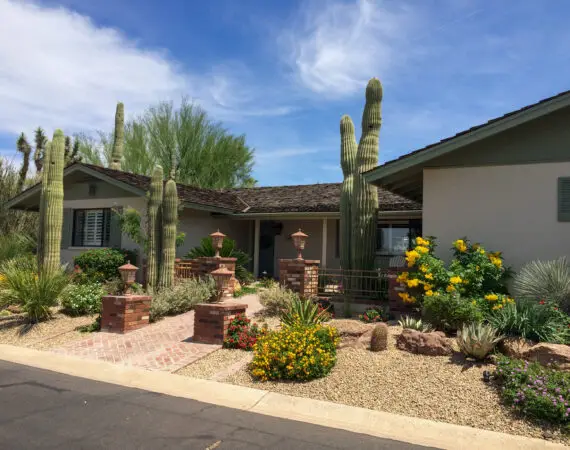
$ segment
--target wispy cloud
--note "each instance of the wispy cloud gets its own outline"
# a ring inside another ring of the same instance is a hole
[[[293,148],[289,149],[277,149],[268,151],[258,152],[256,154],[256,162],[259,164],[269,163],[279,159],[290,158],[295,156],[299,156],[318,153],[319,151],[318,149],[310,148]]]

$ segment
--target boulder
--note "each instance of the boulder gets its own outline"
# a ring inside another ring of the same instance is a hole
[[[446,338],[444,333],[440,332],[433,332],[425,333],[409,329],[404,329],[402,333],[396,338],[396,347],[401,350],[407,351],[413,353],[431,356],[444,356],[451,355],[453,351],[452,345],[449,339]]]
[[[374,324],[368,324],[352,319],[334,319],[326,324],[337,329],[341,340],[338,348],[348,348],[346,347],[361,349],[367,349],[370,342],[370,338]]]
[[[498,348],[500,352],[507,356],[511,358],[522,359],[524,358],[523,354],[536,344],[535,342],[519,337],[510,337],[504,339],[499,343]]]
[[[531,347],[522,354],[523,358],[530,361],[535,361],[545,366],[551,363],[555,364],[560,370],[570,371],[570,349],[569,345],[545,343],[540,343]]]

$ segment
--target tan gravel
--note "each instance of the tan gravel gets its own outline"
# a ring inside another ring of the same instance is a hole
[[[475,365],[468,362],[459,354],[450,357],[432,357],[416,355],[398,350],[394,347],[395,337],[402,329],[393,325],[390,329],[389,350],[377,353],[365,350],[349,348],[339,350],[337,364],[329,376],[306,383],[276,382],[258,382],[252,379],[245,367],[223,380],[230,383],[278,392],[283,394],[311,398],[439,421],[508,433],[541,438],[548,434],[549,438],[561,442],[570,443],[557,429],[545,429],[515,417],[501,404],[495,389],[482,381],[482,371],[495,369],[492,365]]]
[[[70,317],[60,313],[56,313],[50,320],[32,325],[27,324],[20,315],[16,316],[11,320],[4,320],[0,322],[0,343],[39,349],[47,349],[59,346],[71,341],[85,338],[86,334],[76,330],[77,327],[88,325],[94,322],[96,315],[90,316]]]
[[[252,356],[252,353],[241,350],[227,349],[220,349],[184,367],[176,372],[176,374],[203,379],[212,379],[219,373],[224,371],[234,364],[250,360]]]

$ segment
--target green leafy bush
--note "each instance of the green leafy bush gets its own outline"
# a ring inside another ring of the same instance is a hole
[[[488,318],[489,323],[501,333],[507,336],[520,337],[538,342],[569,343],[569,330],[568,326],[570,322],[568,315],[559,310],[557,306],[548,303],[544,301],[539,302],[529,299],[516,299],[514,303],[509,303],[504,307],[493,312]]]
[[[250,319],[245,316],[245,314],[237,314],[230,323],[227,336],[223,343],[224,348],[241,349],[247,351],[253,350],[253,347],[261,335],[265,334],[267,331],[267,325],[263,328],[260,329],[256,323],[252,324]]]
[[[37,322],[49,318],[51,314],[50,308],[56,306],[59,298],[70,281],[69,275],[67,274],[65,265],[53,272],[38,271],[37,264],[33,258],[25,259],[20,258],[7,261],[0,269],[0,304],[18,304],[26,314],[31,322]]]
[[[272,286],[259,292],[259,298],[260,302],[265,308],[264,312],[271,316],[276,316],[281,315],[284,310],[286,310],[291,302],[300,299],[298,295],[292,291],[284,288],[277,284],[273,284]]]
[[[339,341],[338,333],[335,328],[318,324],[308,327],[290,326],[284,326],[281,330],[269,332],[265,335],[260,337],[254,347],[254,356],[250,366],[251,375],[263,381],[272,380],[309,380],[326,376],[334,366],[336,362],[336,347]]]
[[[532,419],[544,420],[551,423],[566,425],[570,423],[570,374],[552,368],[544,367],[536,363],[500,357],[494,375],[501,386],[500,393],[503,400],[507,405]]]
[[[454,331],[459,329],[465,324],[469,324],[475,322],[479,322],[483,320],[483,315],[476,301],[472,301],[461,297],[458,293],[444,294],[438,293],[424,299],[422,314],[424,319],[438,329],[444,331]]]
[[[120,277],[118,268],[129,261],[133,264],[136,260],[136,253],[130,250],[120,249],[103,248],[99,249],[91,249],[82,253],[73,260],[76,267],[76,276],[79,281],[90,282],[97,282],[102,283],[106,281]]]
[[[281,316],[281,321],[284,325],[291,326],[300,326],[304,327],[309,326],[329,320],[331,320],[326,310],[322,309],[319,304],[309,299],[301,299],[297,297],[291,300],[287,305]]]
[[[241,284],[246,284],[253,280],[253,275],[246,269],[251,260],[250,256],[245,252],[238,249],[235,241],[225,237],[220,252],[220,257],[228,257],[237,258],[235,270],[235,275]],[[201,240],[201,245],[190,250],[186,257],[192,259],[200,257],[211,257],[215,256],[215,250],[210,237],[206,237]]]
[[[473,323],[469,324],[465,324],[459,331],[457,337],[457,341],[461,351],[466,355],[474,358],[478,360],[484,359],[493,350],[495,346],[502,338],[493,327],[487,324],[479,323]]]
[[[150,320],[155,321],[167,315],[177,315],[191,310],[196,304],[210,301],[216,293],[216,285],[212,277],[206,277],[204,278],[196,278],[186,279],[175,284],[172,287],[163,289],[154,296],[151,303],[150,314]]]
[[[433,331],[433,327],[428,323],[424,322],[420,319],[418,319],[408,316],[404,316],[398,321],[399,325],[406,329],[410,329],[422,332],[429,332]]]
[[[71,284],[63,291],[61,304],[63,308],[68,314],[77,315],[93,314],[101,312],[102,301],[102,297],[106,292],[100,283],[86,283],[84,284]]]
[[[384,315],[384,312],[378,308],[370,309],[365,311],[365,313],[358,316],[359,320],[366,323],[371,323],[387,321],[388,319],[387,315]]]

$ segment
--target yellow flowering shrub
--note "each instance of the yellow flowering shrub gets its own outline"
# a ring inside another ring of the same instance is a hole
[[[510,304],[515,302],[514,299],[504,294],[489,293],[485,295],[481,298],[475,300],[481,309],[487,313],[499,310]]]
[[[336,348],[339,342],[339,335],[335,328],[319,324],[307,327],[297,325],[285,326],[280,330],[270,332],[259,338],[254,347],[254,356],[249,368],[252,375],[261,381],[274,380],[300,380],[305,381],[326,376],[334,366],[336,362]]]

